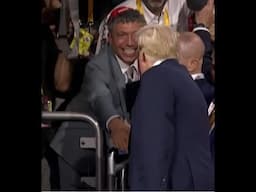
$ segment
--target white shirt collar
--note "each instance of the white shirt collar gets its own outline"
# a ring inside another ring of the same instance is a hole
[[[115,54],[118,63],[119,63],[120,68],[123,74],[125,74],[125,73],[128,69],[130,66],[134,66],[135,67],[137,72],[138,72],[138,63],[137,58],[132,65],[129,65],[125,63],[116,55]]]
[[[166,7],[167,3],[165,5],[163,8],[160,16],[158,16],[154,14],[147,8],[143,2],[142,1],[142,5],[144,10],[144,17],[146,20],[148,24],[163,24],[163,18],[162,20],[164,13],[164,11]]]
[[[165,60],[163,59],[159,60],[156,60],[158,61],[154,62],[152,66],[156,66],[160,64]]]
[[[193,80],[195,80],[204,79],[205,77],[203,73],[194,73],[196,74],[191,74]]]

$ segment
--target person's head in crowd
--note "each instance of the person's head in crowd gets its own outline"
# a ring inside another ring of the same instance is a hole
[[[120,7],[118,8],[113,10],[108,20],[109,37],[108,39],[111,46],[116,55],[125,63],[129,65],[130,65],[136,60],[138,56],[137,47],[137,43],[135,38],[135,34],[139,29],[145,25],[146,25],[146,22],[143,15],[142,15],[136,10],[130,8],[124,7]]]
[[[156,15],[160,15],[165,4],[167,0],[142,0],[145,5],[150,11]]]
[[[137,33],[138,42],[139,54],[139,67],[141,74],[142,74],[152,67],[152,66],[155,62],[163,59],[172,58],[176,58],[176,46],[178,35],[178,33],[173,31],[168,27],[163,25],[148,25],[140,29]]]
[[[41,15],[42,23],[45,24],[46,24],[52,27],[55,26],[57,26],[59,21],[59,11],[61,7],[62,6],[60,1],[58,0],[41,0]]]
[[[203,58],[205,49],[204,43],[198,35],[192,32],[182,32],[184,33],[180,33],[177,44],[177,58],[180,64],[184,65],[186,67],[190,74],[201,73],[202,71]]]

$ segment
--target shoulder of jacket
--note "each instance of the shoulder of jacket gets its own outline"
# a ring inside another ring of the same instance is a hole
[[[108,58],[107,47],[103,47],[97,55],[93,56],[93,57],[88,63],[88,65],[95,65],[100,68],[104,68],[108,62]]]

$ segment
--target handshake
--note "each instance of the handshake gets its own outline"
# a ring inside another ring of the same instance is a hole
[[[120,117],[116,117],[112,119],[111,119],[108,125],[108,127],[110,131],[111,138],[113,142],[113,145],[118,149],[123,151],[128,152],[129,139],[130,135],[130,124],[125,120]]]

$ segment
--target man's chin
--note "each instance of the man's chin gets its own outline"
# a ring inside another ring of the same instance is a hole
[[[125,63],[130,64],[128,65],[135,63],[133,62],[137,59],[135,58],[136,59],[125,60]]]
[[[137,57],[135,56],[131,57],[122,57],[122,60],[127,64],[131,64],[135,61]]]

